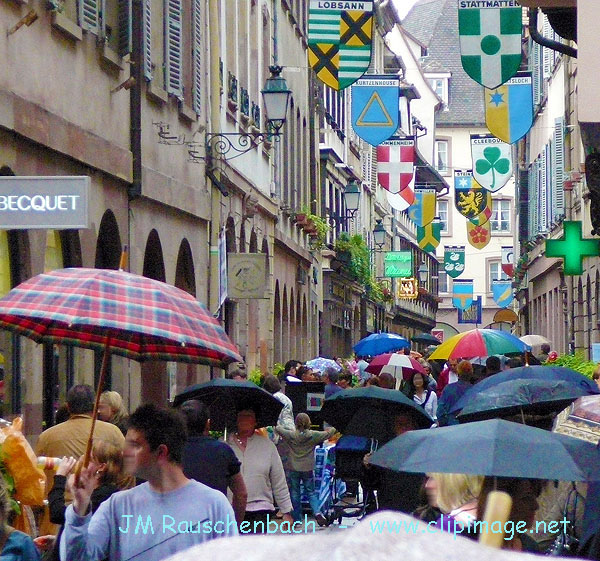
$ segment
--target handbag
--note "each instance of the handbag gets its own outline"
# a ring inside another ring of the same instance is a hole
[[[575,531],[575,525],[577,508],[579,499],[584,500],[582,495],[578,492],[574,483],[570,491],[569,491],[563,512],[563,520],[567,520],[569,524],[561,524],[562,529],[545,553],[547,556],[568,557],[575,557],[578,552],[580,544],[580,540]]]

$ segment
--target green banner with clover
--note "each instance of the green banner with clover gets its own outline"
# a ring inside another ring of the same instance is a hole
[[[478,183],[488,191],[495,192],[499,190],[509,181],[513,174],[513,170],[511,154],[511,145],[504,142],[492,135],[481,135],[477,134],[470,136],[473,167],[473,176]]]

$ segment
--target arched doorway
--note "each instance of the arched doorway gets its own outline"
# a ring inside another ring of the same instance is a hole
[[[167,363],[160,361],[143,363],[141,367],[141,376],[142,380],[141,389],[141,402],[146,403],[151,402],[166,406],[168,398]],[[157,231],[153,228],[148,236],[145,249],[143,267],[143,276],[166,283],[164,262],[161,242]]]
[[[196,293],[195,272],[191,247],[187,239],[184,238],[180,244],[177,260],[175,278],[175,286],[187,292],[195,297]],[[168,366],[168,368],[176,368],[176,386],[170,394],[178,393],[179,389],[183,389],[195,383],[196,379],[196,366],[192,364],[179,364],[175,366]]]
[[[118,269],[119,265],[122,248],[118,225],[113,212],[109,209],[105,211],[100,224],[96,248],[95,264],[95,268],[104,269]]]

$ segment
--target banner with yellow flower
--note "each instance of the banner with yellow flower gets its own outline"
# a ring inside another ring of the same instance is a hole
[[[467,221],[467,237],[470,245],[477,249],[481,249],[488,245],[491,238],[490,229],[490,224],[489,220],[486,224],[480,225],[476,225],[469,221]]]

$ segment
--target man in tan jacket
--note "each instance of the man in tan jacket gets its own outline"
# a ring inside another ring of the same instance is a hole
[[[67,392],[67,405],[70,415],[69,419],[46,430],[40,435],[36,447],[36,456],[64,457],[62,456],[73,457],[77,459],[85,453],[87,442],[91,427],[94,402],[94,393],[90,385],[75,385]],[[97,420],[94,429],[94,440],[103,440],[112,445],[121,449],[124,448],[125,440],[123,435],[116,425],[99,420]],[[54,475],[54,471],[46,471],[47,484],[46,489],[47,493],[52,487]],[[71,496],[66,496],[69,504]]]

